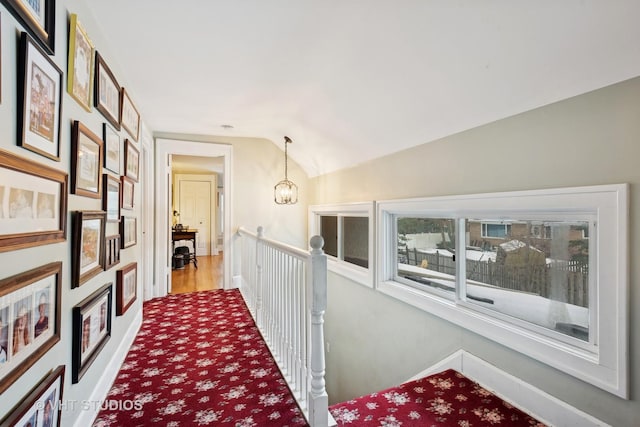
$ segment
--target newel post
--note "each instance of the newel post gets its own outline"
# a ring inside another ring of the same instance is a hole
[[[263,283],[263,277],[264,245],[262,241],[264,237],[264,230],[262,226],[257,227],[256,252],[256,279],[255,284],[256,288],[255,290],[256,304],[255,319],[258,327],[261,328],[263,325],[262,313],[263,309],[262,305]]]
[[[311,285],[312,296],[310,309],[311,313],[311,359],[310,363],[311,373],[311,387],[309,393],[309,421],[312,427],[328,425],[328,397],[325,386],[325,378],[324,334],[323,330],[324,316],[327,304],[327,259],[322,249],[324,242],[323,237],[315,235],[310,239],[311,253]]]

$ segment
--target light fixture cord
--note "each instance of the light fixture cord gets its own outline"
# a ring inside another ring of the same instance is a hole
[[[290,140],[289,138],[285,136],[285,180],[288,181],[288,157],[287,146],[289,142],[290,144]]]

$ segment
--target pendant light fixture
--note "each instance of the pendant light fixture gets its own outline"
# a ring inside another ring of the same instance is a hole
[[[274,199],[277,204],[296,204],[298,200],[298,190],[297,185],[288,179],[288,165],[287,144],[292,143],[292,140],[286,136],[284,137],[285,143],[285,175],[284,179],[276,184],[274,188]]]

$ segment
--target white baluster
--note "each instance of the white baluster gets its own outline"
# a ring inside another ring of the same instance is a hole
[[[328,425],[328,397],[325,386],[325,370],[323,318],[327,303],[327,261],[322,248],[325,242],[321,236],[313,236],[310,241],[311,249],[311,286],[312,290],[311,315],[311,387],[309,399],[309,421],[312,427]]]

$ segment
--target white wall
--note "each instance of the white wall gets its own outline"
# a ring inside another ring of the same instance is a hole
[[[632,80],[522,114],[366,163],[357,167],[311,179],[313,194],[309,202],[316,204],[431,196],[621,183],[630,182],[630,311],[629,323],[631,400],[624,400],[524,356],[497,343],[483,338],[379,293],[332,274],[329,278],[329,300],[325,324],[328,343],[327,386],[331,402],[342,401],[396,384],[434,363],[450,352],[462,348],[582,410],[614,426],[636,426],[640,415],[638,392],[640,386],[640,334],[640,316],[634,308],[640,306],[640,266],[635,260],[640,249],[640,230],[636,223],[640,209],[640,77]]]
[[[129,214],[139,217],[138,245],[121,251],[121,264],[96,276],[78,288],[71,290],[71,212],[78,210],[101,210],[101,200],[72,195],[68,196],[68,207],[67,238],[66,242],[0,253],[0,279],[55,261],[63,261],[62,281],[61,340],[0,396],[0,420],[51,370],[59,365],[67,365],[64,386],[64,400],[78,401],[89,398],[107,369],[108,363],[124,339],[129,327],[139,320],[142,303],[142,288],[139,282],[138,299],[122,317],[115,317],[115,300],[112,322],[112,336],[105,347],[78,384],[71,385],[72,308],[103,285],[112,281],[115,290],[116,270],[140,258],[141,249],[141,184],[137,184],[135,195],[136,209]],[[117,53],[109,49],[108,37],[100,33],[99,27],[87,10],[89,3],[81,0],[57,0],[55,56],[51,57],[64,73],[61,129],[60,134],[60,162],[50,160],[16,145],[17,78],[16,63],[19,32],[22,28],[4,6],[0,5],[2,31],[1,38],[2,62],[2,101],[0,105],[0,148],[45,165],[70,173],[71,122],[78,119],[102,139],[102,123],[107,121],[95,108],[88,112],[66,93],[67,65],[67,14],[76,13],[97,49],[105,59],[121,85],[126,86],[135,104],[137,99],[135,87],[128,87],[126,67],[117,62]],[[62,426],[72,425],[81,413],[68,411],[63,414]],[[118,234],[118,223],[107,223],[106,235]],[[127,132],[122,131],[120,135],[123,141]],[[151,135],[144,135],[147,140],[151,140]],[[140,111],[143,121],[145,111]]]

